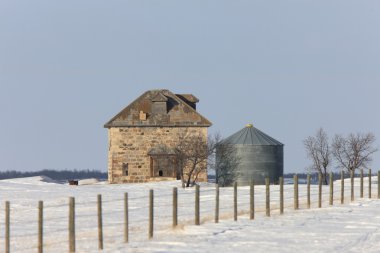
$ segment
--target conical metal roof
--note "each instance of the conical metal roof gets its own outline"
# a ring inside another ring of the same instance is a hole
[[[241,130],[225,139],[224,142],[227,142],[231,144],[256,145],[267,146],[281,146],[285,145],[280,142],[269,136],[253,126],[252,124],[248,124],[245,128],[241,129]]]

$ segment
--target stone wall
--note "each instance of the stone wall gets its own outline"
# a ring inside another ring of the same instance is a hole
[[[147,154],[152,148],[158,145],[165,145],[170,148],[174,148],[178,142],[180,136],[183,136],[187,134],[195,135],[202,134],[207,141],[207,127],[110,127],[108,131],[109,148],[108,153],[108,181],[111,183],[130,183],[147,182],[151,180],[150,175],[151,157]],[[207,181],[207,172],[203,172],[199,177],[199,181]],[[128,175],[125,175],[126,168],[128,168]]]

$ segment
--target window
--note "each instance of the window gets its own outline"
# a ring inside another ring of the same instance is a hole
[[[123,174],[124,176],[128,176],[128,163],[123,163],[122,170],[123,168]]]

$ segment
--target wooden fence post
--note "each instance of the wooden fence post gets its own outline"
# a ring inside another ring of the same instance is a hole
[[[178,224],[178,191],[177,187],[174,187],[173,190],[173,227],[175,228]]]
[[[250,219],[253,220],[255,215],[255,211],[254,198],[254,184],[253,179],[250,184]]]
[[[195,225],[200,225],[200,189],[199,185],[196,185],[195,194]]]
[[[127,243],[129,242],[129,216],[128,197],[128,193],[124,193],[124,242]]]
[[[341,204],[344,204],[344,172],[342,169],[341,174]]]
[[[153,189],[150,189],[149,194],[149,232],[148,237],[149,239],[153,238],[154,222],[154,194]]]
[[[70,253],[75,252],[76,248],[75,241],[75,201],[74,197],[70,197],[69,200],[69,251]]]
[[[299,199],[298,188],[298,175],[294,175],[293,179],[294,181],[294,208],[295,210],[299,209],[299,201],[298,197]]]
[[[380,199],[380,170],[378,170],[377,173],[377,198]]]
[[[284,212],[284,192],[283,181],[283,177],[281,177],[279,178],[280,190],[280,214],[283,214]]]
[[[215,223],[218,223],[219,221],[219,186],[220,185],[216,184],[216,197],[215,202],[216,200],[215,205]]]
[[[39,201],[38,204],[38,253],[43,253],[43,201]]]
[[[237,203],[237,182],[235,182],[234,185],[234,221],[237,221],[238,212]]]
[[[10,252],[10,203],[11,202],[7,201],[5,203],[5,252],[8,253]]]
[[[351,201],[354,201],[354,172],[355,171],[351,170],[351,175],[350,173],[351,181]]]
[[[266,216],[269,217],[270,217],[270,183],[269,178],[265,178],[266,190]]]
[[[363,176],[363,169],[361,169],[360,172],[360,198],[363,198],[364,196],[364,191]]]
[[[98,194],[97,197],[97,205],[98,223],[98,247],[101,251],[103,248],[103,230],[102,213],[102,198],[101,194]]]
[[[334,173],[330,172],[329,177],[329,186],[330,190],[329,199],[329,205],[333,205],[333,174]]]
[[[307,208],[310,209],[311,207],[311,195],[310,191],[311,177],[309,173],[307,176]]]
[[[321,208],[322,206],[322,175],[323,174],[319,173],[318,178],[318,190],[319,188],[318,193],[318,208]]]
[[[369,173],[368,178],[369,182],[368,189],[368,197],[370,198],[372,197],[371,194],[372,196],[371,191],[372,190],[371,187],[372,183],[371,185],[372,179],[371,181],[372,177],[372,172],[370,168],[369,171],[368,175]]]

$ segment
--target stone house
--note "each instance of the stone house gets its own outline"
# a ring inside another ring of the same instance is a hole
[[[196,105],[199,101],[193,94],[175,94],[167,90],[149,90],[144,93],[105,124],[104,127],[108,129],[108,181],[111,183],[119,183],[144,182],[160,180],[178,179],[176,158],[174,150],[181,136],[192,135],[199,135],[204,136],[205,143],[207,140],[207,129],[211,126],[211,122],[196,111]],[[199,175],[199,181],[207,181],[207,173],[206,171]]]

